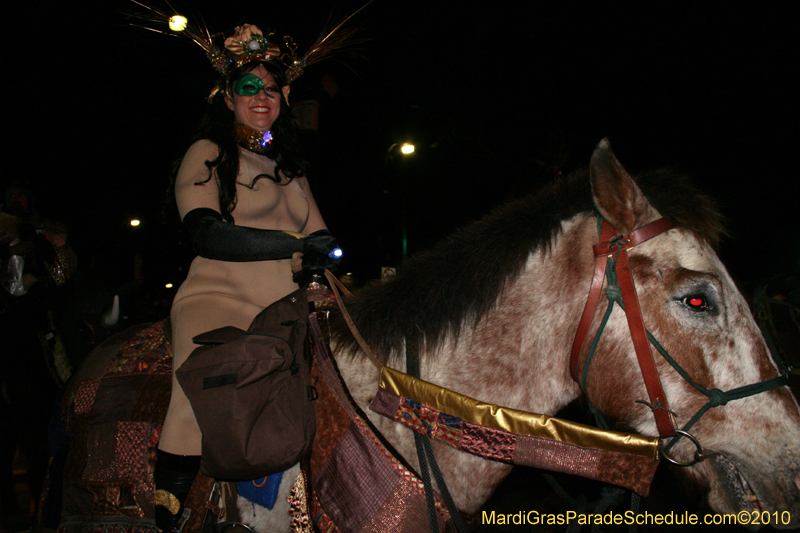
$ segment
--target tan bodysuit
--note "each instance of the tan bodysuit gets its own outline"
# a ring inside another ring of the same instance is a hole
[[[228,262],[196,257],[193,261],[186,279],[177,292],[171,311],[174,369],[179,368],[196,346],[191,339],[198,334],[228,325],[246,329],[263,308],[298,288],[291,278],[290,259],[246,262]],[[255,176],[262,174],[274,175],[275,161],[240,148],[240,169],[237,184],[237,203],[232,213],[236,225],[262,229],[276,229],[308,234],[325,227],[305,178],[299,178],[279,185],[268,178],[262,178],[249,188]],[[181,218],[194,208],[207,207],[219,211],[218,189],[214,178],[203,185],[194,185],[209,177],[203,161],[216,159],[217,147],[209,141],[198,141],[187,151],[176,180],[176,198]],[[168,452],[181,455],[200,455],[200,432],[190,405],[173,375],[173,392],[159,447]]]

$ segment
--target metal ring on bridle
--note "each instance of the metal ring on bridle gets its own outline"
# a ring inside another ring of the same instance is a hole
[[[675,429],[676,436],[670,438],[678,438],[677,435],[684,436],[693,442],[697,449],[692,460],[687,462],[680,462],[670,457],[667,453],[662,450],[658,453],[667,461],[675,465],[685,467],[692,466],[707,459],[709,456],[705,454],[704,450],[698,440],[691,434],[685,431]]]

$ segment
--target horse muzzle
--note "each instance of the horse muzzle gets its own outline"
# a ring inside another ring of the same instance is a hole
[[[737,524],[742,525],[753,531],[769,526],[778,529],[800,529],[800,474],[796,465],[792,468],[755,474],[751,473],[743,466],[739,467],[736,460],[720,453],[711,455],[707,462],[712,472],[713,479],[710,487],[709,502],[716,512],[726,514],[736,513]]]

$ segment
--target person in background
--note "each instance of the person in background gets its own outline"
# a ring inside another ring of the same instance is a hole
[[[0,503],[4,524],[10,528],[25,524],[30,519],[27,510],[22,510],[16,496],[12,472],[14,458],[17,450],[25,457],[27,468],[26,480],[31,497],[36,504],[42,487],[49,458],[47,430],[58,388],[56,375],[46,356],[48,335],[52,336],[53,312],[58,288],[74,275],[77,265],[76,257],[67,240],[67,231],[60,223],[40,217],[35,207],[35,196],[29,188],[19,185],[7,189],[0,217],[0,337],[0,435]]]

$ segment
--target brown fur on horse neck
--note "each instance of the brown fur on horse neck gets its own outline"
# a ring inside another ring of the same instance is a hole
[[[348,308],[363,337],[377,354],[388,354],[398,350],[406,339],[433,353],[449,335],[457,335],[464,324],[476,324],[495,304],[505,288],[516,280],[532,251],[544,247],[549,248],[559,232],[561,222],[581,213],[595,213],[587,171],[582,171],[555,182],[537,194],[501,206],[483,218],[456,232],[432,249],[407,261],[395,279],[387,283],[375,282],[347,301]],[[701,240],[716,246],[726,233],[715,201],[695,188],[687,177],[664,169],[644,173],[634,179],[653,208],[680,228],[688,229]],[[339,345],[351,351],[358,350],[344,322],[336,316],[332,322],[332,332]]]

